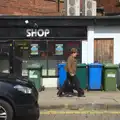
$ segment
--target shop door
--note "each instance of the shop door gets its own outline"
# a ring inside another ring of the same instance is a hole
[[[113,63],[113,49],[114,51],[113,45],[114,47],[113,41],[114,43],[113,39],[95,39],[94,42],[94,62],[97,61],[103,63]]]

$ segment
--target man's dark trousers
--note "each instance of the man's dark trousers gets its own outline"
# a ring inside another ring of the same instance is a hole
[[[76,90],[78,92],[78,96],[84,95],[84,91],[79,87],[80,85],[79,79],[78,79],[76,75],[72,76],[67,72],[67,81],[66,79],[63,85],[58,92],[58,96],[59,95],[63,94],[61,93],[64,92],[64,91],[67,87],[69,81],[71,86],[72,84],[72,88]]]
[[[84,95],[84,91],[80,88],[80,82],[76,75],[72,76],[68,73],[67,74],[68,79],[73,86],[73,90],[74,88],[78,93],[78,95]]]

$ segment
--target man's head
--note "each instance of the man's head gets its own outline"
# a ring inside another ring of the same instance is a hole
[[[75,57],[77,56],[77,49],[76,48],[72,48],[71,51],[72,56]]]

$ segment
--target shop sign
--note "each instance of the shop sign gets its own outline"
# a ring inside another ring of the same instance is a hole
[[[50,30],[48,29],[27,29],[26,31],[27,35],[25,36],[30,37],[46,37],[50,34]]]

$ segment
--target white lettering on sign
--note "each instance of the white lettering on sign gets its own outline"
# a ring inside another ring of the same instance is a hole
[[[48,29],[28,29],[26,30],[27,36],[28,37],[46,37],[50,34],[50,30]]]

